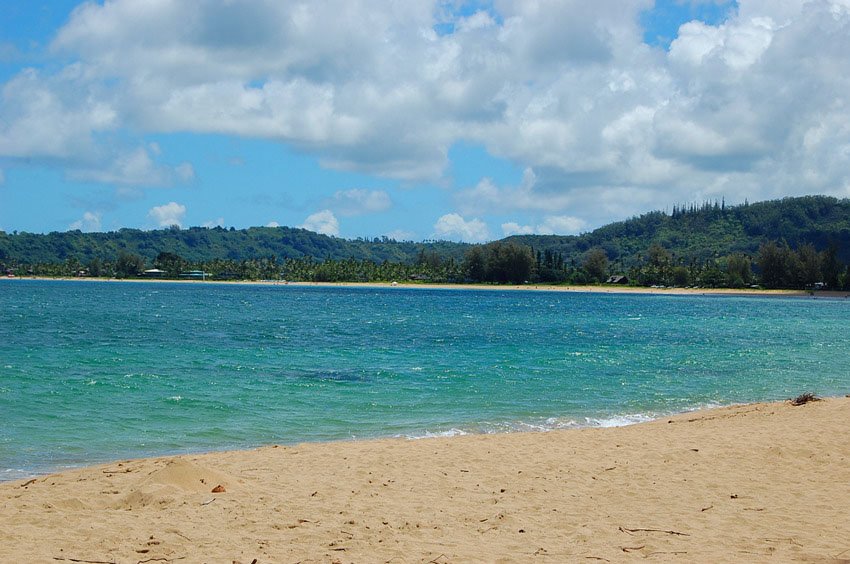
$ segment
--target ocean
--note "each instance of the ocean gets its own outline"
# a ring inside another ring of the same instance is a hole
[[[294,285],[8,280],[0,282],[0,481],[117,459],[315,441],[434,436],[622,425],[704,407],[788,398],[807,391],[826,396],[849,393],[850,299],[577,293],[480,289],[320,287]]]

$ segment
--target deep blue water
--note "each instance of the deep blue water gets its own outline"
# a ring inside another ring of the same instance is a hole
[[[118,458],[306,441],[543,429],[624,423],[711,405],[787,398],[808,390],[826,396],[850,392],[848,368],[850,300],[762,297],[678,296],[404,288],[340,288],[295,286],[8,280],[0,282],[0,480]]]

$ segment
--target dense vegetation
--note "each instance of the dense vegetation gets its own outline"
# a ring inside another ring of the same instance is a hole
[[[516,236],[484,245],[468,245],[441,241],[424,243],[398,242],[384,238],[372,240],[347,240],[287,227],[246,229],[198,228],[146,231],[127,229],[109,233],[84,233],[77,231],[50,234],[0,233],[0,267],[11,273],[56,276],[78,275],[132,277],[149,268],[160,269],[162,277],[177,278],[193,271],[218,279],[278,279],[320,281],[374,281],[415,280],[439,282],[523,283],[528,282],[583,284],[605,282],[611,275],[623,275],[631,284],[675,286],[740,287],[758,284],[773,288],[850,287],[850,201],[817,195],[729,207],[721,202],[673,208],[672,213],[655,211],[578,236]]]
[[[625,270],[642,262],[653,245],[657,245],[669,251],[675,260],[705,262],[717,257],[739,253],[754,257],[762,244],[769,241],[785,241],[791,248],[796,249],[806,244],[812,244],[820,251],[834,244],[839,250],[838,259],[845,263],[850,262],[850,200],[819,196],[807,196],[728,207],[721,202],[707,203],[700,206],[674,207],[672,213],[655,211],[624,221],[611,224],[579,236],[514,236],[507,240],[541,249],[555,251],[568,258],[580,257],[593,247],[601,247],[618,270]]]
[[[147,231],[126,228],[115,232],[101,233],[84,233],[80,231],[54,232],[47,234],[17,233],[11,234],[0,232],[0,261],[31,265],[35,264],[60,263],[70,259],[86,265],[90,260],[115,261],[121,252],[131,253],[142,257],[146,264],[152,264],[161,252],[173,253],[193,264],[217,260],[243,261],[260,259],[274,256],[279,259],[311,257],[336,260],[351,259],[378,262],[412,262],[424,248],[446,257],[461,258],[468,245],[446,242],[417,243],[396,241],[385,238],[370,240],[348,240],[319,234],[302,229],[285,227],[257,227],[239,230],[219,227],[209,228],[196,227],[181,229],[175,226],[167,229]]]

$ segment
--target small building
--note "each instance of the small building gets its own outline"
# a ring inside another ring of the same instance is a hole
[[[200,270],[190,270],[192,271],[182,272],[179,275],[180,278],[185,279],[200,280],[204,280],[211,275]]]
[[[610,277],[606,280],[606,284],[610,284],[623,285],[628,284],[628,278],[623,275],[615,275]]]
[[[161,278],[165,276],[167,272],[163,270],[154,268],[154,269],[143,270],[142,276],[149,278]]]

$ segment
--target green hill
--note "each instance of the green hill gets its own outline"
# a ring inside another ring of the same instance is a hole
[[[610,261],[624,268],[629,268],[641,263],[653,245],[661,246],[682,262],[703,263],[717,257],[738,253],[755,256],[763,243],[784,241],[794,249],[810,243],[820,252],[835,245],[840,261],[850,263],[850,200],[821,196],[805,196],[729,207],[718,202],[701,206],[675,207],[672,213],[655,211],[625,221],[613,223],[579,236],[544,236],[526,235],[509,237],[507,241],[529,246],[536,250],[560,253],[566,261],[580,260],[589,249],[597,247],[604,249]]]
[[[86,264],[92,260],[115,261],[121,252],[140,255],[150,265],[160,253],[172,253],[193,264],[217,260],[243,261],[274,257],[278,260],[306,258],[341,260],[347,259],[406,263],[414,261],[423,251],[436,253],[443,257],[460,259],[468,245],[448,242],[415,243],[394,241],[385,238],[372,240],[350,240],[318,234],[307,230],[287,227],[257,227],[238,230],[234,229],[193,227],[186,229],[173,228],[148,231],[129,229],[103,233],[84,233],[79,231],[57,232],[46,234],[19,233],[11,234],[0,232],[0,262],[27,264],[59,263],[71,259]]]

